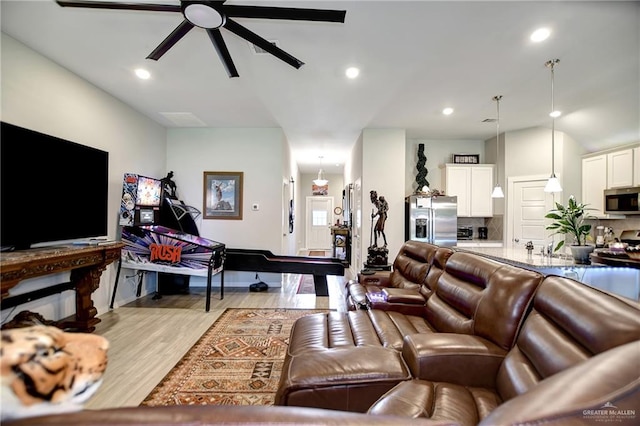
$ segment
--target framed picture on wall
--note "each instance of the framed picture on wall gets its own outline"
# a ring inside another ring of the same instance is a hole
[[[203,219],[215,219],[242,220],[243,214],[242,204],[243,198],[243,172],[228,172],[204,171],[203,196]]]
[[[324,196],[328,195],[329,187],[328,189],[328,184],[320,186],[315,184],[312,184],[312,195],[323,196]]]

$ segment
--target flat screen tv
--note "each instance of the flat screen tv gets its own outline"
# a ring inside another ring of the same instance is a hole
[[[7,123],[1,121],[0,146],[0,245],[3,250],[30,248],[33,244],[85,239],[107,235],[108,201],[108,152],[55,137]]]

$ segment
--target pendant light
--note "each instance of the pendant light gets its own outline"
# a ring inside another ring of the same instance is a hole
[[[328,184],[328,180],[324,178],[324,172],[322,168],[322,162],[323,156],[320,156],[320,168],[319,170],[317,179],[313,179],[313,183],[318,186],[324,186]]]
[[[561,61],[558,59],[553,59],[546,62],[545,66],[551,69],[551,110],[550,115],[552,118],[551,149],[552,171],[549,179],[544,189],[544,192],[553,193],[558,192],[562,192],[562,188],[558,179],[555,174],[554,168],[555,164],[555,118],[560,115],[554,110],[554,67]]]
[[[492,98],[496,102],[497,108],[496,133],[496,184],[491,195],[492,198],[504,198],[504,193],[499,183],[499,147],[500,147],[499,143],[500,139],[499,137],[500,115],[500,110],[499,105],[503,95],[497,95]]]

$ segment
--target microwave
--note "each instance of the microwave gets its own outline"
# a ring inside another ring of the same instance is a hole
[[[604,192],[604,201],[605,213],[610,214],[640,214],[640,208],[639,204],[640,194],[640,187],[630,187],[626,188],[621,188],[606,190]]]

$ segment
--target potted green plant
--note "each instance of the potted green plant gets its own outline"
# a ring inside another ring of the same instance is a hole
[[[587,245],[587,240],[590,235],[592,225],[584,222],[586,219],[595,219],[586,212],[593,209],[587,208],[587,204],[577,202],[574,196],[570,196],[566,206],[556,202],[556,209],[552,210],[546,214],[545,218],[551,219],[554,221],[545,228],[554,231],[551,235],[560,234],[565,235],[565,239],[561,240],[555,247],[553,251],[557,251],[564,246],[567,240],[567,236],[573,240],[570,248],[575,262],[580,264],[589,263],[589,255],[594,249],[594,245]]]

